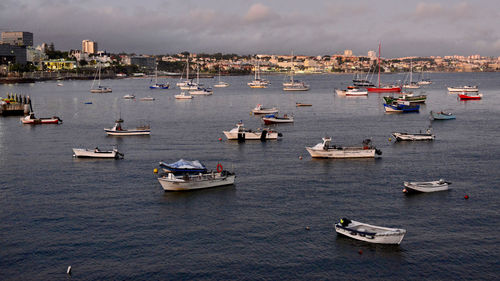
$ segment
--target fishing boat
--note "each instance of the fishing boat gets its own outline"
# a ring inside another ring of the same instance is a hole
[[[150,89],[168,89],[170,85],[168,84],[170,83],[158,83],[158,63],[156,63],[155,72],[155,82],[154,84],[149,86]]]
[[[396,101],[398,102],[389,103],[391,104],[384,103],[384,108],[387,114],[388,113],[406,113],[419,112],[420,106],[421,105],[413,105],[409,102],[402,102]]]
[[[117,136],[121,136],[142,135],[150,135],[151,131],[149,125],[139,127],[132,129],[125,129],[120,125],[124,122],[121,118],[115,121],[115,125],[110,129],[104,128],[104,132],[105,131],[107,135]]]
[[[347,158],[374,158],[376,154],[381,156],[382,152],[371,144],[371,140],[367,139],[363,141],[363,145],[354,147],[344,147],[335,145],[331,145],[331,137],[322,138],[323,142],[319,143],[312,147],[306,147],[306,149],[313,158],[340,158],[338,159]]]
[[[283,85],[283,90],[286,91],[307,91],[310,89],[309,85],[308,85],[304,82],[297,80],[294,79],[294,74],[295,70],[293,60],[294,56],[292,51],[291,61],[292,67],[292,68],[290,72],[290,81],[288,82],[284,82]]]
[[[84,158],[105,158],[116,159],[123,158],[124,154],[120,153],[115,147],[111,150],[105,151],[107,150],[102,150],[97,147],[95,149],[79,148],[73,148],[73,157]]]
[[[478,92],[479,90],[477,85],[473,86],[465,86],[451,87],[447,87],[447,90],[450,92]]]
[[[32,125],[41,124],[58,124],[63,122],[60,118],[56,116],[45,118],[36,118],[34,112],[30,112],[30,114],[24,117],[20,118],[22,124],[34,124]]]
[[[216,88],[224,88],[230,86],[230,84],[226,82],[221,81],[221,73],[220,68],[221,68],[219,64],[218,75],[218,83],[213,86]]]
[[[259,62],[257,62],[257,64],[255,68],[254,80],[250,82],[247,83],[247,85],[251,88],[267,88],[267,86],[271,83],[267,80],[263,79],[261,79],[260,74],[260,69]]]
[[[200,161],[196,160],[192,161],[181,159],[173,163],[168,163],[161,161],[159,163],[160,166],[165,172],[177,174],[182,173],[180,174],[190,173],[188,174],[197,173],[205,173],[207,172],[207,168]]]
[[[178,99],[191,99],[194,97],[188,93],[187,93],[183,91],[184,92],[182,92],[179,94],[175,95],[175,98]]]
[[[406,229],[392,228],[372,225],[352,220],[346,218],[342,218],[339,222],[335,224],[335,229],[338,234],[346,236],[354,239],[371,243],[384,244],[395,244],[399,245],[403,239],[406,233]]]
[[[112,92],[112,89],[109,87],[101,86],[101,63],[99,63],[97,69],[93,82],[91,86],[90,92],[93,93],[108,93]],[[94,87],[96,80],[97,78],[97,88],[94,88]]]
[[[252,109],[252,113],[255,114],[274,114],[279,112],[279,110],[277,107],[267,108],[263,107],[263,105],[258,103],[254,109]]]
[[[225,170],[221,170],[220,172],[213,172],[194,174],[186,174],[177,176],[172,173],[169,173],[165,176],[159,177],[158,180],[162,187],[166,191],[185,191],[209,188],[234,184],[235,174]]]
[[[401,91],[401,87],[393,85],[384,85],[386,86],[381,85],[380,80],[380,62],[381,48],[381,44],[379,44],[378,60],[378,86],[376,87],[368,87],[365,89],[369,92],[374,92],[378,93],[387,92],[399,92]]]
[[[435,139],[435,135],[433,134],[431,129],[427,129],[425,133],[419,132],[421,133],[417,133],[397,132],[393,132],[392,134],[396,139],[396,141],[431,141]]]
[[[293,116],[288,116],[290,115],[285,114],[281,117],[280,117],[275,114],[270,114],[263,117],[262,116],[262,121],[267,125],[271,124],[288,123],[293,123],[294,121]]]
[[[296,103],[296,107],[305,107],[312,106],[312,104],[297,102]]]
[[[482,99],[482,94],[475,92],[463,92],[457,95],[460,100],[478,100]]]
[[[412,94],[403,94],[402,96],[398,97],[389,96],[385,96],[383,97],[386,103],[389,104],[393,103],[394,102],[410,102],[410,104],[421,103],[425,103],[426,101],[427,96],[425,95],[419,95],[415,96]]]
[[[433,120],[447,120],[456,119],[456,116],[450,112],[443,111],[437,112],[430,111],[431,116]]]
[[[229,131],[223,131],[225,137],[229,140],[237,140],[241,141],[250,140],[272,140],[282,136],[281,134],[274,130],[270,129],[261,129],[253,130],[244,128],[244,124],[240,121],[235,125],[237,126]]]
[[[444,191],[449,189],[449,185],[452,183],[444,180],[445,179],[441,179],[437,181],[421,182],[410,182],[406,181],[403,183],[405,188],[403,192],[407,193],[412,192],[429,192]]]
[[[130,94],[126,94],[128,95],[123,96],[123,99],[135,99],[135,95]]]

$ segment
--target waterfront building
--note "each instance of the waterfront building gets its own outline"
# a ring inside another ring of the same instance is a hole
[[[82,43],[82,51],[83,53],[92,54],[96,54],[98,49],[98,47],[97,42],[92,41],[88,40],[83,40]]]
[[[353,56],[353,54],[352,50],[344,50],[344,56],[349,57]]]
[[[370,51],[369,50],[367,54],[368,58],[371,58],[369,59],[373,60],[377,59],[377,56],[375,51],[371,50]]]
[[[134,56],[130,57],[130,64],[140,66],[138,67],[143,67],[147,69],[154,69],[156,65],[156,59],[155,57],[141,56]]]
[[[1,35],[1,40],[3,44],[6,44],[18,46],[33,46],[33,33],[29,32],[20,31],[16,31],[14,32],[2,32]]]
[[[19,46],[8,44],[0,44],[0,65],[15,64],[20,64],[25,65],[27,61],[27,54],[26,47],[24,46]]]
[[[44,61],[42,62],[44,67],[48,70],[71,70],[76,68],[76,62],[74,61],[67,61],[63,59],[58,59],[60,60],[50,60]]]

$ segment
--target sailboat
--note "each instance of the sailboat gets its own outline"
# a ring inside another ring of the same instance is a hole
[[[155,74],[155,84],[154,84],[148,87],[151,89],[168,89],[169,87],[169,83],[164,84],[162,83],[158,83],[158,63],[156,63]]]
[[[198,88],[201,84],[193,82],[191,78],[190,80],[189,71],[190,67],[189,66],[189,58],[187,58],[186,61],[186,71],[187,75],[186,76],[186,80],[178,82],[176,85],[182,90],[197,90]]]
[[[257,61],[257,64],[255,70],[254,80],[250,82],[247,83],[247,85],[251,88],[267,88],[268,84],[269,86],[269,81],[264,79],[261,79],[260,76],[260,68],[259,61]]]
[[[378,61],[378,87],[368,87],[366,88],[368,92],[401,92],[401,87],[393,85],[385,86],[381,86],[380,81],[380,61],[381,49],[381,45],[379,42],[379,49],[377,63]]]
[[[100,81],[101,83],[101,63],[99,63],[98,66],[97,71],[94,77],[94,78],[90,91],[92,93],[107,93],[112,92],[112,89],[109,87],[101,86]],[[97,88],[94,88],[95,82],[96,82],[96,78],[98,79]]]
[[[308,91],[309,89],[309,85],[306,85],[305,82],[294,80],[294,74],[293,51],[291,61],[292,67],[290,75],[290,81],[288,82],[284,82],[283,85],[283,90],[286,91]]]
[[[432,81],[428,78],[424,78],[424,73],[422,70],[421,74],[420,81],[416,83],[419,85],[428,85],[432,84]]]
[[[410,58],[410,66],[409,83],[404,85],[403,84],[403,88],[408,89],[419,89],[420,87],[421,86],[416,83],[417,82],[413,82],[412,77],[412,61]]]
[[[218,75],[218,83],[214,85],[214,87],[219,88],[224,88],[229,86],[230,84],[226,82],[221,81],[221,77],[220,66],[219,64]]]
[[[199,81],[199,65],[197,65],[197,78],[196,83],[194,83],[191,85],[187,85],[186,88],[189,87],[189,94],[194,95],[211,95],[213,94],[213,90],[211,88],[207,88],[201,87],[198,85],[202,85]]]

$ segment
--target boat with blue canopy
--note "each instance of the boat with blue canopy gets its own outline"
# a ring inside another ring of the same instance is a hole
[[[200,161],[196,160],[192,161],[181,159],[173,163],[167,163],[163,161],[159,162],[160,167],[162,167],[165,172],[168,172],[176,174],[183,173],[206,173],[207,169]]]

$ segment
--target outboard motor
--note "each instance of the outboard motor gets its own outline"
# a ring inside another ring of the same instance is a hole
[[[238,133],[238,141],[240,142],[244,142],[245,140],[245,133]]]
[[[379,149],[375,149],[375,153],[378,155],[382,155],[382,151]]]
[[[263,130],[260,138],[261,141],[266,141],[267,134],[267,130]]]

